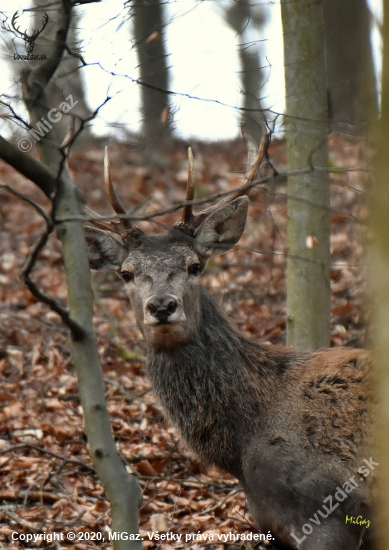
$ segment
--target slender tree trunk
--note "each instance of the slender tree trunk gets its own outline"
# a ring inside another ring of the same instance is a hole
[[[371,207],[371,220],[373,228],[373,236],[370,261],[373,299],[373,313],[376,374],[376,394],[378,398],[378,420],[376,426],[376,438],[379,454],[377,461],[379,465],[379,499],[377,507],[376,530],[379,536],[378,550],[389,550],[389,544],[389,430],[389,276],[389,201],[388,184],[389,162],[389,19],[389,0],[384,0],[383,46],[382,91],[381,117],[377,143],[376,170],[376,176]]]
[[[313,349],[328,346],[330,337],[330,285],[329,278],[330,256],[330,229],[328,163],[328,131],[324,44],[324,26],[321,2],[308,0],[281,0],[284,40],[287,116],[286,114],[288,169],[288,253],[287,276],[287,343],[297,350]]]
[[[265,122],[263,114],[261,110],[260,93],[264,82],[264,75],[260,65],[262,50],[261,41],[255,42],[250,40],[250,30],[255,30],[258,37],[263,29],[265,18],[263,12],[260,8],[255,9],[250,0],[240,0],[242,1],[230,3],[225,10],[225,18],[230,27],[239,35],[239,55],[241,70],[241,82],[243,97],[243,109],[241,118],[246,127],[247,132],[255,138],[260,134]]]
[[[67,38],[67,43],[69,50],[74,56],[65,51],[58,69],[49,84],[48,95],[50,106],[56,108],[71,94],[74,105],[69,115],[63,117],[59,124],[65,135],[71,125],[70,116],[84,119],[92,115],[92,111],[86,102],[86,92],[82,74],[83,68],[81,60],[77,57],[81,42],[78,35],[79,16],[73,10]],[[34,29],[40,29],[46,12],[50,21],[36,41],[34,49],[34,54],[50,56],[56,37],[56,31],[60,14],[57,3],[50,4],[47,0],[33,0],[34,13],[33,24]],[[43,62],[39,59],[30,63],[34,68]],[[84,128],[84,139],[87,132]]]
[[[72,334],[72,354],[77,373],[81,401],[92,459],[103,485],[106,489],[112,510],[112,531],[118,535],[130,533],[137,535],[139,531],[139,510],[142,499],[141,491],[137,479],[128,474],[116,448],[109,416],[107,411],[101,367],[93,324],[93,299],[84,231],[82,222],[66,222],[58,225],[57,233],[62,243],[68,287],[69,306],[72,317],[83,329],[82,339]],[[57,197],[55,214],[58,220],[82,214],[82,206],[77,189],[65,180]],[[115,540],[115,550],[140,550],[144,547],[141,542],[136,540]]]
[[[168,95],[163,91],[168,89],[168,76],[167,57],[164,38],[163,13],[162,5],[160,0],[154,0],[150,2],[146,0],[134,0],[131,4],[131,14],[133,18],[135,37],[140,70],[141,90],[141,97],[143,120],[142,136],[147,141],[165,141],[169,139],[171,130],[169,118],[165,118],[169,106]]]
[[[44,165],[33,162],[18,160],[22,153],[4,140],[0,140],[0,156],[8,160],[28,177],[37,176],[37,170],[44,176],[44,186],[38,178],[33,180],[54,201],[52,218],[56,223],[57,234],[62,244],[68,288],[69,313],[63,310],[61,315],[71,329],[72,343],[72,353],[78,377],[80,397],[85,419],[85,426],[93,462],[110,500],[112,512],[112,531],[119,533],[119,539],[115,541],[115,550],[142,550],[142,541],[121,539],[120,533],[139,535],[139,509],[141,501],[141,491],[136,478],[128,474],[116,447],[106,405],[102,373],[93,325],[93,300],[83,223],[83,199],[79,190],[72,181],[64,155],[60,148],[62,133],[54,123],[45,137],[36,144]],[[71,17],[72,3],[68,0],[62,0],[53,46],[46,60],[32,69],[26,69],[22,75],[23,98],[33,127],[42,119],[47,119],[50,106],[50,82],[60,63],[65,50]],[[50,173],[53,179],[49,184]]]
[[[327,77],[330,112],[330,118],[336,128],[341,124],[366,124],[373,113],[376,118],[378,114],[377,93],[371,41],[371,14],[366,0],[323,0],[323,8],[325,23]]]

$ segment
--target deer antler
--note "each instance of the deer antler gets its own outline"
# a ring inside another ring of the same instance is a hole
[[[41,29],[39,30],[33,30],[33,33],[31,37],[28,38],[33,39],[35,39],[42,33],[46,26],[49,20],[47,13],[45,13],[43,17],[43,25]]]
[[[20,16],[19,12],[17,11],[16,11],[13,16],[11,22],[12,27],[15,31],[17,33],[25,40],[28,36],[26,32],[21,32],[19,28],[17,27],[16,26],[16,21]]]
[[[192,149],[188,148],[188,181],[186,199],[187,204],[184,207],[181,221],[176,224],[176,227],[182,231],[187,232],[193,235],[196,228],[200,226],[207,217],[224,205],[248,193],[251,188],[252,183],[256,177],[259,167],[266,157],[270,141],[270,134],[265,134],[262,139],[261,144],[256,154],[255,153],[256,149],[252,142],[248,142],[249,158],[249,169],[245,178],[233,195],[223,199],[216,204],[204,210],[197,215],[193,215],[192,202],[194,198],[194,161]],[[107,222],[99,219],[101,216],[86,206],[85,212],[91,216],[90,223],[102,229],[117,233],[124,240],[129,233],[137,229],[128,218],[120,218],[120,221]],[[127,213],[117,196],[113,185],[108,152],[108,147],[105,147],[104,162],[104,176],[105,184],[110,203],[115,213],[121,216]]]
[[[16,26],[16,22],[20,15],[18,11],[13,15],[11,22],[13,28],[15,32],[19,34],[23,39],[26,45],[27,53],[32,53],[34,46],[36,38],[39,36],[46,26],[49,20],[47,13],[44,14],[43,21],[43,27],[39,30],[34,29],[32,35],[28,35],[27,32],[21,32],[19,27]]]
[[[191,204],[184,207],[183,220],[176,225],[180,228],[186,227],[193,230],[200,226],[207,217],[222,206],[246,194],[250,191],[252,182],[255,180],[259,167],[266,157],[270,141],[270,134],[265,133],[262,138],[260,146],[256,153],[252,153],[257,149],[252,147],[253,142],[248,142],[249,158],[249,168],[245,178],[233,195],[223,199],[216,204],[202,211],[196,215],[193,214]],[[187,193],[186,200],[193,200],[193,155],[191,149],[189,149],[189,172]],[[246,141],[248,141],[248,136],[245,137]]]
[[[265,133],[262,138],[261,143],[253,162],[249,153],[249,160],[248,172],[246,177],[240,185],[235,193],[230,197],[225,202],[230,202],[235,199],[248,193],[249,192],[251,183],[255,180],[260,166],[267,156],[268,149],[270,142],[270,134]],[[250,147],[254,142],[248,145],[249,152],[250,154]],[[250,137],[246,137],[246,142],[249,138],[252,141]]]
[[[120,221],[109,221],[101,220],[101,216],[93,210],[88,207],[85,207],[85,213],[92,218],[88,221],[98,228],[118,234],[123,240],[128,234],[134,227],[129,219],[120,219]],[[117,196],[115,191],[112,179],[108,151],[108,147],[105,147],[104,160],[104,180],[109,200],[112,207],[116,214],[127,214],[127,213]]]
[[[104,162],[104,176],[106,188],[108,195],[110,203],[115,213],[120,214],[127,214],[126,210],[125,210],[117,196],[114,187],[111,174],[110,164],[108,152],[108,147],[105,147]],[[121,218],[119,223],[124,231],[117,231],[117,232],[126,234],[129,230],[133,229],[133,225],[129,219]]]
[[[101,220],[100,219],[102,216],[87,206],[85,206],[84,209],[85,215],[87,215],[90,219],[86,220],[90,223],[99,228],[103,230],[107,230],[114,233],[118,233],[117,229],[113,223],[113,222]]]
[[[193,152],[190,146],[188,149],[188,178],[187,191],[185,201],[193,201],[194,195],[194,161]],[[184,206],[182,217],[181,221],[176,224],[176,226],[182,229],[185,228],[191,230],[193,229],[192,226],[195,219],[192,209],[192,204],[190,203]]]
[[[20,16],[19,11],[18,11],[16,12],[15,12],[12,18],[11,23],[14,30],[25,40],[30,39],[28,40],[36,39],[43,31],[47,24],[49,20],[47,13],[44,14],[43,19],[43,25],[41,29],[39,30],[33,30],[33,34],[31,36],[26,33],[28,32],[21,32],[19,27],[16,27],[16,21]]]

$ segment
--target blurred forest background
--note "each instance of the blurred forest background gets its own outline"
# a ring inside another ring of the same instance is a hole
[[[148,119],[160,119],[160,111],[169,106],[168,125],[164,127],[164,139],[170,132],[178,137],[208,139],[230,139],[238,136],[242,109],[250,109],[244,117],[260,124],[284,113],[285,104],[282,28],[280,2],[218,1],[123,2],[115,0],[76,4],[68,40],[73,53],[84,56],[84,62],[66,52],[56,79],[59,89],[65,94],[70,88],[79,101],[75,114],[89,114],[100,108],[92,124],[95,133],[126,137],[126,132],[138,133],[144,121],[144,130],[149,127]],[[331,119],[339,124],[357,124],[366,122],[368,101],[375,103],[375,73],[380,73],[382,8],[380,0],[345,0],[341,2],[325,0],[323,4],[326,29],[327,77]],[[57,4],[39,0],[9,3],[2,0],[0,6],[3,21],[1,62],[3,77],[3,93],[12,98],[21,96],[18,75],[24,63],[14,60],[14,52],[25,53],[22,32],[33,35],[33,30],[41,29],[45,12],[50,17],[46,27],[37,39],[35,53],[43,54],[50,50],[58,14]],[[170,93],[159,93],[156,89],[141,87],[137,79]],[[17,9],[19,16],[16,23],[20,34],[12,26],[12,18]],[[282,135],[282,118],[276,126],[277,135]],[[157,123],[153,134],[159,135]],[[102,105],[108,95],[110,100]]]

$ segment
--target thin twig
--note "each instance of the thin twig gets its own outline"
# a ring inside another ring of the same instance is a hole
[[[45,303],[60,316],[63,321],[72,331],[76,337],[81,337],[85,334],[83,328],[70,317],[70,312],[64,308],[53,298],[42,292],[30,277],[30,274],[34,267],[40,253],[46,245],[50,235],[54,229],[54,225],[53,221],[43,210],[43,209],[30,199],[6,185],[0,185],[0,187],[11,193],[15,196],[31,205],[43,218],[46,223],[46,228],[37,240],[31,250],[22,268],[20,276],[22,280],[36,298]]]
[[[11,446],[6,449],[0,450],[0,455],[6,454],[15,450],[26,448],[35,450],[39,452],[59,459],[64,463],[69,463],[77,465],[82,467],[94,473],[95,473],[95,469],[79,459],[65,457],[56,453],[47,450],[40,446],[29,443],[22,443]]]
[[[47,225],[49,225],[53,222],[50,218],[41,207],[29,198],[22,194],[16,191],[7,185],[0,184],[0,188],[1,188],[6,190],[21,200],[22,200],[27,203],[35,209],[44,219]]]
[[[82,338],[84,335],[84,330],[82,326],[77,323],[72,319],[68,310],[63,307],[53,298],[47,295],[38,288],[34,281],[30,278],[30,274],[34,267],[40,253],[46,245],[49,237],[54,228],[54,224],[50,221],[33,246],[22,268],[21,275],[20,274],[22,280],[36,298],[46,304],[61,317],[62,321],[70,328],[75,338]]]
[[[18,515],[13,512],[9,510],[5,510],[3,513],[18,524],[19,525],[32,531],[36,532],[40,530],[37,526],[27,521]]]

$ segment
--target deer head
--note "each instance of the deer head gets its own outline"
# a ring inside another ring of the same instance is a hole
[[[46,12],[44,15],[43,18],[43,27],[39,30],[34,29],[32,35],[28,35],[25,30],[25,32],[21,32],[19,27],[16,27],[16,22],[20,15],[18,11],[13,15],[11,23],[12,27],[17,34],[22,37],[25,43],[27,55],[28,54],[32,53],[34,48],[36,39],[42,32],[46,26],[48,22],[49,18]]]
[[[89,260],[92,269],[114,270],[120,274],[123,280],[140,328],[148,345],[155,347],[172,348],[188,342],[196,337],[201,321],[199,276],[212,255],[225,253],[236,245],[244,231],[248,208],[248,200],[245,196],[263,158],[265,150],[262,146],[247,178],[233,196],[218,203],[195,215],[192,209],[194,193],[193,156],[189,149],[189,171],[186,201],[181,220],[164,235],[150,236],[131,223],[128,218],[122,218],[120,222],[106,230],[107,226],[103,225],[104,230],[86,226],[86,234],[89,250]],[[105,157],[105,180],[111,204],[116,213],[123,215],[125,211],[115,194],[112,182],[107,151]],[[113,230],[120,236],[120,240],[114,235]]]

